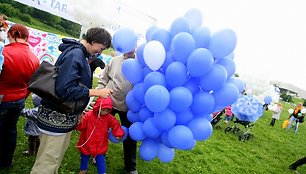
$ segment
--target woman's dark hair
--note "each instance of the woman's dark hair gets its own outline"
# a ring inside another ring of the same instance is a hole
[[[97,27],[92,28],[88,29],[86,33],[83,37],[87,42],[91,44],[93,43],[97,43],[102,44],[106,46],[106,48],[110,48],[111,44],[112,38],[109,32],[103,28]]]

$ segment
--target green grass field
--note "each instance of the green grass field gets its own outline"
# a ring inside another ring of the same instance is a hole
[[[297,134],[293,133],[293,129],[287,131],[281,128],[283,122],[288,116],[288,109],[295,107],[287,103],[283,103],[284,108],[280,120],[277,121],[274,127],[269,126],[270,120],[272,115],[272,111],[266,111],[262,117],[256,121],[254,126],[251,131],[255,136],[249,140],[244,142],[238,140],[238,136],[230,132],[225,134],[224,130],[227,126],[221,119],[220,125],[223,129],[218,129],[214,127],[214,131],[211,137],[205,141],[197,142],[195,148],[187,151],[179,150],[175,150],[175,158],[169,163],[163,163],[156,159],[152,161],[143,161],[137,154],[137,169],[139,173],[146,174],[175,174],[173,173],[182,174],[188,173],[193,174],[203,173],[224,174],[282,174],[295,173],[287,168],[291,163],[305,155],[305,148],[306,130],[305,123],[300,124],[299,131]],[[5,173],[16,173],[20,174],[29,173],[36,157],[28,157],[22,155],[22,151],[27,148],[27,136],[23,133],[24,118],[20,117],[18,124],[18,140],[14,158],[14,164],[13,168]],[[69,148],[62,163],[59,173],[64,174],[73,174],[79,172],[79,154],[75,146],[78,139],[78,131],[73,133]],[[107,173],[112,174],[117,174],[124,173],[123,166],[122,143],[116,144],[110,142],[108,152],[106,157],[107,163]],[[96,167],[90,164],[88,173],[96,173]],[[298,168],[299,173],[306,173],[306,165]],[[28,98],[26,107],[33,107],[29,99]],[[242,129],[245,128],[241,125],[237,125]],[[230,126],[234,125],[231,122]]]

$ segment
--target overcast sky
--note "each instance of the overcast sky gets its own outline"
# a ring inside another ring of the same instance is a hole
[[[236,73],[241,73],[264,77],[268,80],[279,80],[289,83],[306,90],[305,66],[306,64],[306,25],[305,19],[306,15],[306,7],[303,0],[174,0],[155,1],[139,0],[124,0],[123,2],[157,19],[157,25],[168,30],[173,20],[184,15],[190,8],[197,8],[202,11],[203,19],[203,24],[210,29],[212,33],[222,29],[229,28],[236,32],[238,40],[235,50],[235,61],[237,68]]]

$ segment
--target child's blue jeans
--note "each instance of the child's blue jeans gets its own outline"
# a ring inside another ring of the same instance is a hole
[[[106,165],[105,156],[102,154],[98,155],[97,155],[95,159],[96,160],[97,172],[98,174],[102,174],[106,173]],[[90,157],[90,155],[85,155],[81,153],[81,163],[80,170],[87,170],[88,168],[88,164]]]

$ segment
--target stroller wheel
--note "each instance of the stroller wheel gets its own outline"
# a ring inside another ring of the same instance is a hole
[[[243,141],[243,142],[247,139],[245,134],[240,134],[242,135],[239,135],[238,139],[239,141]]]
[[[236,134],[241,130],[237,127],[236,127],[234,128],[233,129],[233,133]]]
[[[225,130],[225,134],[226,133],[230,132],[232,129],[231,127],[226,127],[228,128],[225,128],[224,132]]]

